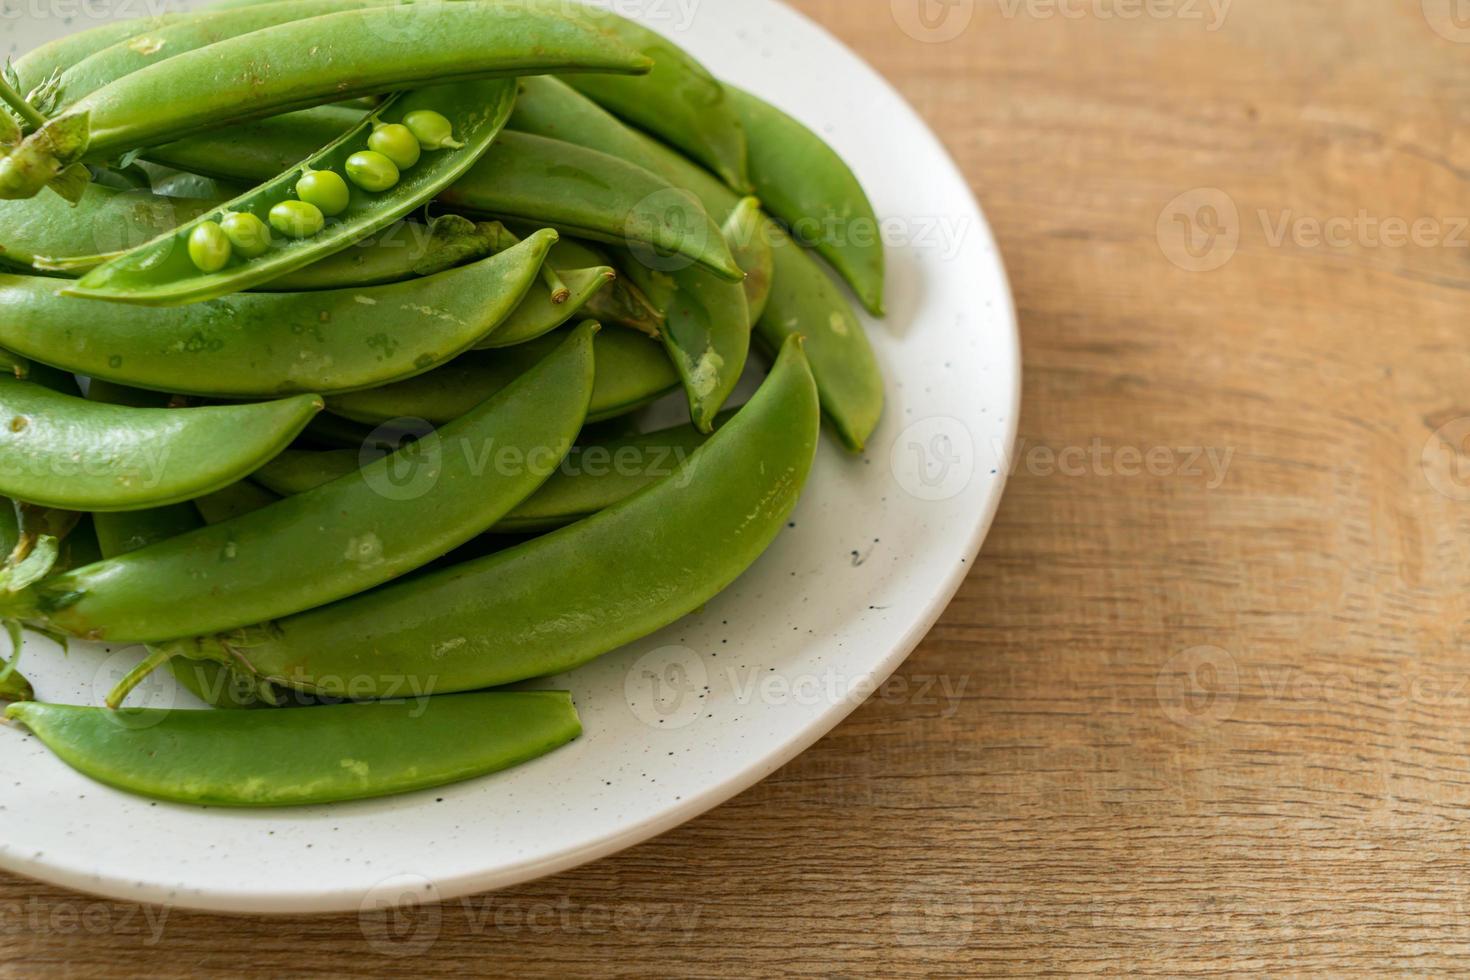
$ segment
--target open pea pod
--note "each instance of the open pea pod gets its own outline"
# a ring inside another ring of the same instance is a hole
[[[497,137],[513,105],[515,86],[510,80],[493,80],[418,90],[391,99],[353,128],[293,169],[185,224],[88,272],[80,281],[63,289],[67,295],[147,305],[170,305],[201,301],[260,285],[343,250],[363,238],[399,220],[464,175]],[[424,154],[418,164],[402,172],[401,182],[382,194],[354,188],[345,207],[316,234],[297,238],[274,235],[269,248],[261,255],[243,258],[237,251],[218,271],[204,271],[191,256],[190,235],[201,225],[232,213],[252,214],[265,226],[275,205],[294,199],[296,181],[307,171],[345,172],[348,158],[364,149],[375,124],[400,122],[410,111],[435,110],[450,120],[456,139],[465,145]]]
[[[0,616],[52,631],[118,643],[148,643],[264,621],[352,595],[416,570],[484,532],[547,480],[583,426],[593,380],[592,325],[573,332],[558,349],[521,378],[457,422],[338,481],[230,520],[17,589],[0,592]],[[161,660],[152,660],[126,681],[124,688],[136,683]],[[324,562],[302,562],[307,554],[330,557]],[[515,457],[502,465],[507,450]]]
[[[124,76],[84,97],[28,137],[17,150],[0,161],[0,198],[32,197],[70,165],[86,160],[103,161],[123,152],[167,142],[209,128],[361,96],[488,78],[505,78],[529,73],[580,71],[641,73],[652,66],[648,59],[574,17],[513,3],[456,2],[373,6],[282,24],[190,51]]]
[[[786,113],[750,94],[727,84],[727,97],[743,122],[749,139],[752,182],[765,208],[782,221],[800,243],[815,249],[843,276],[872,315],[884,315],[885,254],[876,213],[860,182],[845,161],[818,135]]]
[[[513,767],[545,754],[577,738],[582,728],[570,695],[564,692],[485,692],[452,696],[287,709],[273,712],[188,711],[165,709],[110,709],[30,702],[11,705],[5,717],[23,723],[64,762],[90,778],[124,791],[176,803],[231,807],[278,807],[343,802],[438,787]]]
[[[537,533],[556,529],[591,516],[617,504],[678,471],[678,467],[710,437],[688,425],[659,431],[583,442],[573,448],[550,481],[496,524],[493,533]],[[357,470],[365,459],[361,449],[343,449],[320,452],[288,450],[254,473],[251,480],[285,496],[305,492]],[[692,479],[694,474],[683,470],[682,477]]]
[[[116,305],[97,317],[97,307],[54,295],[58,280],[0,275],[0,347],[82,374],[136,387],[211,397],[259,398],[294,392],[332,393],[384,385],[428,371],[472,346],[511,314],[534,282],[556,233],[545,229],[506,251],[473,264],[418,280],[381,286],[302,293],[239,293],[187,307],[158,309]]]
[[[565,331],[558,331],[527,343],[494,351],[473,351],[430,373],[399,383],[330,398],[329,411],[350,420],[375,425],[398,419],[420,419],[436,425],[452,422],[512,383],[564,343]],[[596,379],[588,410],[589,423],[623,415],[642,407],[677,388],[679,378],[662,350],[643,336],[625,331],[604,331],[596,337]]]
[[[322,407],[320,398],[310,394],[268,403],[181,409],[143,409],[104,405],[52,391],[44,386],[0,376],[0,414],[10,420],[0,431],[0,493],[37,504],[82,511],[136,510],[187,500],[238,481],[288,446]]]
[[[88,185],[75,206],[53,193],[0,205],[0,264],[76,273],[87,270],[130,248],[153,239],[217,207],[219,201],[160,196],[143,189],[128,190],[94,183]]]
[[[440,215],[426,224],[414,221],[399,221],[337,253],[256,287],[256,292],[307,292],[390,284],[431,275],[500,251],[507,246],[503,227],[494,222],[475,222],[457,215]]]
[[[433,680],[437,692],[473,690],[566,671],[655,631],[700,608],[727,587],[763,553],[785,525],[810,471],[819,437],[820,415],[816,391],[797,340],[785,345],[772,372],[753,399],[669,477],[585,521],[498,553],[263,626],[172,644],[179,655],[225,663],[233,669],[302,690],[329,695],[343,690],[343,678],[378,678],[377,686],[360,685],[356,697],[392,696],[393,686]]]

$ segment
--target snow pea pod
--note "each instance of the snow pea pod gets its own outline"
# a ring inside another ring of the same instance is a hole
[[[23,93],[30,93],[54,75],[104,49],[142,33],[187,19],[193,15],[179,14],[166,14],[153,17],[107,22],[87,30],[67,35],[37,47],[19,58],[13,64],[18,83],[16,87]]]
[[[727,97],[744,124],[750,142],[750,175],[764,207],[783,222],[799,243],[816,249],[850,284],[866,309],[876,316],[884,315],[885,254],[876,214],[860,182],[845,161],[818,135],[779,109],[733,86],[725,85]]]
[[[547,356],[563,339],[566,331],[558,331],[533,341],[500,350],[470,352],[441,368],[408,381],[333,397],[329,402],[329,410],[350,420],[375,425],[399,419],[420,419],[439,426],[461,417],[478,403],[506,387]],[[588,421],[596,422],[631,412],[665,395],[678,385],[678,378],[664,353],[646,338],[627,331],[603,331],[596,339],[597,363],[596,380],[588,410]]]
[[[196,302],[260,285],[350,247],[357,241],[396,222],[462,176],[497,137],[514,103],[515,82],[507,80],[490,80],[414,91],[392,98],[354,127],[302,162],[299,167],[280,174],[248,192],[96,268],[64,290],[67,295],[149,305],[171,305]],[[191,259],[190,236],[206,222],[218,222],[229,213],[251,214],[265,223],[276,205],[292,201],[300,174],[315,170],[342,173],[349,158],[363,148],[374,124],[395,122],[420,109],[432,109],[448,116],[463,147],[427,154],[420,164],[404,172],[390,194],[352,193],[343,209],[319,233],[299,238],[277,236],[263,255],[246,258],[237,254],[221,267],[208,272]]]
[[[9,420],[0,431],[0,492],[35,504],[81,511],[137,510],[187,500],[234,483],[286,448],[323,406],[320,397],[306,394],[274,402],[184,409],[145,409],[104,405],[52,391],[41,385],[0,376],[0,416]]]
[[[38,192],[66,166],[86,159],[103,160],[122,152],[178,139],[200,130],[360,96],[477,79],[510,77],[529,73],[583,71],[641,73],[651,67],[648,59],[576,19],[518,4],[476,3],[431,3],[350,10],[271,27],[193,50],[125,76],[82,98],[30,136],[15,152],[0,162],[0,197],[28,197]]]
[[[103,262],[111,255],[162,234],[218,206],[218,201],[158,196],[145,190],[126,190],[95,183],[89,184],[75,207],[53,193],[0,204],[0,261],[8,265],[81,272]]]
[[[302,392],[334,393],[385,384],[417,375],[445,363],[485,336],[513,311],[533,282],[556,233],[546,230],[491,258],[419,280],[382,286],[303,293],[239,293],[183,308],[155,309],[121,305],[110,307],[104,317],[88,316],[98,308],[54,295],[55,280],[0,274],[0,345],[33,359],[130,386],[201,396],[255,398]]]
[[[564,692],[485,692],[447,697],[285,709],[271,712],[186,711],[162,709],[128,709],[118,712],[100,708],[29,702],[10,705],[5,717],[21,722],[68,765],[92,779],[125,791],[170,802],[231,807],[277,807],[332,803],[411,792],[463,781],[522,764],[570,742],[582,732],[570,695]]]
[[[543,487],[509,513],[492,529],[493,533],[540,533],[574,523],[615,505],[668,476],[710,437],[688,425],[660,431],[579,443]],[[288,496],[307,491],[359,469],[364,457],[360,450],[344,449],[322,452],[287,450],[252,475],[251,479],[277,493]]]
[[[302,292],[388,284],[431,275],[502,250],[504,239],[503,228],[494,222],[474,222],[457,215],[442,215],[425,224],[409,221],[398,222],[342,251],[254,288],[259,292]]]
[[[756,336],[768,350],[778,350],[793,335],[802,335],[821,397],[823,409],[842,442],[853,452],[861,452],[881,419],[885,398],[882,374],[861,321],[835,282],[808,252],[791,240],[775,223],[766,218],[764,234],[773,245],[775,271],[770,299],[756,329]]]
[[[487,530],[550,476],[583,424],[593,381],[592,327],[575,330],[561,347],[518,381],[430,439],[421,440],[341,480],[224,523],[194,531],[102,563],[49,577],[21,591],[0,595],[0,612],[8,618],[66,634],[122,643],[147,643],[258,622],[349,596],[418,568]],[[485,446],[516,451],[521,465],[486,467]],[[327,564],[301,562],[301,555],[325,556]]]
[[[790,341],[756,396],[668,478],[585,521],[492,555],[266,625],[173,644],[181,655],[220,662],[284,686],[326,694],[343,691],[346,678],[358,683],[357,697],[390,696],[394,686],[433,680],[437,691],[471,690],[564,672],[667,625],[702,606],[734,581],[764,552],[785,524],[810,471],[819,437],[820,415],[815,387],[797,339]]]
[[[534,284],[517,309],[495,331],[476,344],[476,349],[490,349],[515,346],[539,338],[562,326],[579,314],[593,297],[616,279],[616,273],[611,267],[601,266],[596,268],[562,270],[559,274],[570,292],[568,298],[560,303],[555,302],[548,287],[541,283]]]

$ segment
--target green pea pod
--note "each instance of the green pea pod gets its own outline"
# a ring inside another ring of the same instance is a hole
[[[145,190],[126,190],[94,183],[87,186],[76,206],[53,194],[41,195],[27,200],[6,202],[0,209],[0,262],[14,266],[72,272],[85,271],[130,247],[152,239],[218,206],[218,201],[158,196]]]
[[[300,167],[281,174],[241,196],[88,272],[78,283],[63,290],[67,295],[149,305],[171,305],[196,302],[260,285],[350,247],[360,239],[393,224],[466,173],[500,133],[514,101],[515,83],[500,79],[415,91],[390,99],[358,125],[303,162]],[[430,153],[418,165],[404,172],[400,183],[389,194],[352,193],[345,209],[317,234],[301,238],[277,237],[267,253],[250,259],[237,256],[216,272],[202,271],[190,257],[189,235],[200,225],[234,212],[252,214],[265,223],[275,205],[292,199],[300,173],[313,170],[341,172],[350,156],[363,148],[374,124],[397,122],[410,112],[431,108],[448,116],[463,147]]]
[[[675,146],[719,175],[731,187],[749,193],[746,135],[722,85],[704,67],[681,48],[655,32],[615,14],[584,7],[577,12],[653,59],[653,71],[638,79],[591,75],[568,81],[582,93],[633,124]],[[559,0],[539,0],[549,6],[559,5]]]
[[[750,403],[669,477],[613,507],[570,527],[478,560],[399,583],[373,593],[251,629],[175,644],[182,655],[217,661],[283,685],[327,695],[343,690],[344,677],[358,681],[357,697],[390,696],[395,686],[433,682],[437,691],[473,690],[566,671],[655,631],[698,609],[728,586],[762,554],[784,526],[810,471],[819,437],[820,418],[816,390],[797,340],[785,346],[770,376]]]
[[[883,414],[885,395],[882,375],[863,326],[836,283],[816,261],[772,222],[767,220],[764,234],[773,245],[775,272],[770,300],[756,328],[756,336],[770,351],[778,350],[791,336],[802,335],[826,414],[842,442],[852,451],[861,453]]]
[[[635,243],[654,252],[669,252],[695,262],[734,282],[744,275],[730,254],[718,226],[696,201],[647,169],[587,148],[521,133],[504,132],[472,168],[438,197],[441,205],[454,210],[554,227],[570,235],[614,244]],[[362,116],[335,106],[258,121],[239,133],[205,134],[151,151],[150,158],[162,164],[226,179],[260,180],[292,166],[321,142]]]
[[[275,26],[190,51],[125,76],[84,97],[29,137],[14,153],[0,161],[0,197],[32,197],[67,166],[85,159],[102,161],[122,152],[175,140],[201,130],[365,95],[488,78],[503,78],[531,73],[584,71],[642,73],[652,67],[648,59],[573,18],[516,4],[480,3],[426,3],[350,10]]]
[[[194,499],[193,504],[199,516],[206,525],[213,526],[223,524],[264,509],[279,501],[279,496],[249,481],[242,480],[210,494]]]
[[[562,270],[559,274],[569,291],[568,298],[560,303],[555,302],[548,287],[540,283],[534,284],[518,308],[500,327],[477,344],[476,349],[491,349],[514,346],[539,338],[566,324],[581,312],[592,298],[616,279],[616,272],[610,267]]]
[[[860,182],[843,159],[815,133],[779,109],[734,86],[725,85],[728,99],[744,124],[750,143],[750,171],[755,190],[766,208],[786,225],[799,243],[815,248],[850,284],[866,308],[877,317],[884,314],[885,255],[876,214]]]
[[[439,426],[459,418],[480,402],[505,388],[555,350],[566,335],[561,330],[525,344],[493,351],[472,352],[433,372],[407,381],[331,398],[329,410],[353,421],[377,425],[397,419],[420,419]],[[622,415],[642,407],[670,392],[678,385],[678,378],[664,353],[645,338],[625,331],[606,331],[598,335],[596,380],[588,411],[588,421],[595,422]]]
[[[71,62],[58,78],[58,105],[66,106],[126,75],[185,53],[247,33],[326,14],[390,3],[396,0],[279,0],[228,11],[213,11],[151,26],[77,61]]]
[[[59,632],[117,643],[148,643],[262,621],[348,596],[412,571],[484,532],[547,480],[583,425],[593,380],[592,325],[574,331],[561,347],[518,381],[442,431],[389,455],[347,478],[224,523],[185,534],[114,559],[49,578],[19,592],[0,595],[0,611],[10,618]],[[516,453],[516,465],[499,465],[506,451]],[[323,563],[301,561],[302,554],[323,556]]]
[[[387,384],[428,371],[472,346],[511,314],[533,283],[556,233],[544,230],[505,252],[473,264],[419,280],[382,286],[314,292],[237,294],[183,308],[153,309],[121,305],[109,308],[105,317],[90,316],[97,307],[54,295],[55,280],[0,275],[0,345],[28,357],[84,374],[136,387],[210,397],[258,398],[300,392],[336,393]]]
[[[577,444],[549,481],[496,525],[494,533],[536,533],[553,530],[597,514],[670,475],[710,437],[689,425],[671,429]],[[305,492],[359,469],[363,454],[353,449],[322,452],[291,450],[282,454],[251,476],[252,480],[286,496]]]
[[[274,402],[188,409],[140,409],[102,405],[52,391],[43,386],[0,376],[0,414],[11,420],[0,431],[0,492],[41,505],[84,511],[138,510],[190,499],[238,481],[289,445],[323,405],[318,395],[302,395]]]
[[[305,292],[389,284],[435,274],[472,260],[477,260],[501,250],[504,234],[497,222],[474,222],[457,215],[441,215],[425,225],[410,221],[400,221],[338,253],[257,287],[257,292]]]
[[[571,696],[564,692],[487,692],[447,697],[288,709],[269,713],[127,709],[121,711],[55,704],[19,703],[7,708],[6,717],[23,723],[64,762],[90,778],[125,791],[170,802],[230,807],[275,807],[334,803],[428,789],[481,776],[527,762],[574,740],[582,730]]]
[[[90,29],[67,35],[33,49],[14,62],[12,66],[18,81],[17,88],[23,93],[30,93],[59,73],[98,52],[142,33],[188,19],[192,14],[166,14],[154,17],[106,22]]]

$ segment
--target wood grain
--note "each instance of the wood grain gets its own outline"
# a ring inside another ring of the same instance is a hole
[[[1434,31],[1435,2],[1364,0],[1236,0],[1218,23],[1207,0],[1139,4],[1126,0],[964,0],[950,13],[974,18],[952,41],[925,44],[902,31],[884,0],[800,0],[798,6],[841,36],[902,89],[947,141],[985,205],[1013,274],[1027,355],[1022,453],[985,555],[948,613],[889,688],[804,756],[731,803],[660,839],[568,875],[406,916],[397,940],[355,917],[254,920],[137,909],[0,877],[0,950],[6,975],[456,973],[935,976],[960,974],[1457,971],[1470,953],[1470,656],[1470,484],[1464,481],[1470,370],[1464,314],[1469,286],[1470,47]],[[1221,258],[1206,233],[1239,234],[1227,264],[1203,273],[1180,267]],[[1420,223],[1416,242],[1398,242],[1385,220]],[[1312,221],[1332,222],[1333,242],[1315,242]]]

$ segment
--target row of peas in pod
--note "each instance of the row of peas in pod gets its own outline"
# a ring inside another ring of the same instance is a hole
[[[368,149],[354,153],[345,160],[346,180],[333,170],[307,170],[295,184],[297,199],[283,200],[269,208],[269,226],[249,212],[229,212],[218,221],[203,221],[191,232],[187,245],[190,259],[198,269],[209,274],[224,269],[233,257],[252,259],[263,255],[271,248],[271,228],[292,239],[309,238],[324,229],[327,218],[339,215],[349,207],[351,192],[347,180],[366,192],[383,193],[398,184],[402,173],[418,163],[423,152],[460,147],[453,137],[451,121],[437,111],[420,109],[407,114],[402,123],[377,123],[368,139]]]

